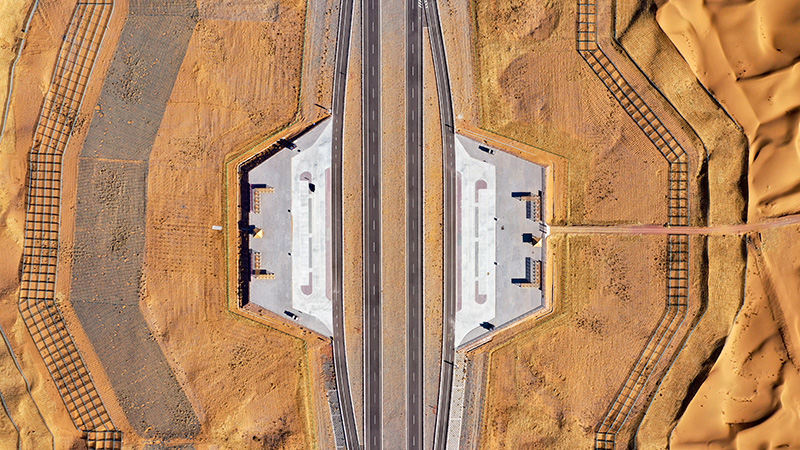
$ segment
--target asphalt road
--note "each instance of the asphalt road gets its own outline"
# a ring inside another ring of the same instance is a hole
[[[424,325],[423,321],[422,234],[423,219],[422,214],[422,105],[422,9],[419,0],[407,0],[406,78],[406,117],[407,187],[407,324],[407,432],[406,445],[408,449],[421,449],[423,445],[423,351]]]
[[[345,93],[353,8],[353,0],[341,0],[336,47],[335,69],[333,85],[332,116],[333,125],[332,148],[332,168],[334,176],[332,182],[332,235],[331,244],[333,256],[332,260],[333,326],[334,330],[333,351],[337,389],[343,421],[346,447],[352,449],[359,448],[357,430],[348,374],[344,326],[343,282],[342,263],[343,259],[342,204],[342,160]]]
[[[444,291],[442,359],[439,392],[434,435],[434,449],[446,448],[453,374],[455,302],[455,241],[455,165],[454,142],[454,119],[446,56],[436,0],[426,0],[424,4],[431,44],[439,102],[442,130],[444,173],[443,193],[444,201]]]
[[[365,449],[380,449],[382,435],[381,314],[381,77],[380,0],[362,0],[362,83],[363,191],[363,206],[364,228],[363,232],[364,308],[364,416]]]

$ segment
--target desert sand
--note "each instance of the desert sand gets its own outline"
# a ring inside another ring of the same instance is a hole
[[[0,4],[0,106],[0,114],[7,114],[4,133],[0,145],[0,234],[0,245],[5,255],[0,260],[0,326],[4,334],[0,345],[0,394],[5,405],[0,411],[0,446],[7,448],[48,448],[54,445],[68,447],[78,436],[34,345],[18,313],[17,305],[21,248],[23,238],[25,179],[27,168],[27,152],[17,152],[15,143],[20,132],[26,132],[15,119],[17,107],[28,107],[23,101],[21,105],[15,95],[7,96],[13,83],[14,95],[21,82],[17,79],[11,80],[11,71],[27,33],[23,32],[34,3],[30,0],[12,0]],[[23,51],[30,43],[26,41]]]
[[[442,202],[443,174],[441,169],[443,160],[440,116],[433,63],[429,38],[424,33],[423,38],[423,138],[424,142],[423,175],[424,182],[423,201],[423,231],[424,241],[423,252],[424,296],[425,308],[424,313],[427,326],[424,333],[424,356],[423,365],[425,386],[438,386],[441,358],[442,328],[443,284],[443,211],[439,206]],[[432,408],[425,408],[424,448],[432,448],[436,413]],[[425,405],[435,405],[439,396],[436,389],[424,389]]]
[[[690,334],[672,344],[618,439],[645,448],[767,448],[800,446],[800,307],[800,226],[784,225],[733,236],[724,232],[743,222],[754,224],[800,212],[800,78],[800,14],[795,0],[722,1],[656,0],[657,9],[641,9],[638,0],[615,1],[616,41],[665,98],[657,110],[689,136],[692,225],[717,227],[713,237],[692,237]],[[470,352],[482,379],[470,432],[480,448],[588,448],[597,426],[663,311],[664,236],[568,235],[569,227],[662,224],[665,216],[666,163],[574,51],[574,1],[440,1],[458,131],[549,167],[548,219],[565,233],[551,238],[554,304],[545,313],[516,324]],[[329,103],[336,7],[335,0],[281,0],[265,10],[237,0],[221,8],[211,0],[198,1],[198,18],[148,162],[146,240],[139,307],[201,424],[198,444],[240,448],[329,448],[333,442],[323,385],[329,384],[330,342],[274,318],[238,310],[228,274],[231,241],[210,229],[231,214],[230,165],[258,147],[318,120]],[[0,259],[0,324],[7,337],[0,344],[0,447],[78,448],[83,443],[16,309],[18,274],[24,222],[25,178],[31,135],[72,3],[42,2],[29,32],[22,31],[33,0],[7,0],[0,5],[0,106],[5,108],[12,66],[24,35],[28,38],[20,62],[0,152],[0,247],[9,257]],[[441,148],[435,88],[426,37],[425,118],[425,159],[426,386],[437,386],[441,324]],[[64,315],[110,413],[132,447],[151,442],[135,432],[69,301],[76,191],[63,190],[58,295]],[[358,182],[344,187],[345,291],[349,364],[356,415],[361,413],[361,189]],[[402,267],[403,182],[384,186],[384,224],[397,224],[395,234],[384,234],[387,307],[383,323],[403,318],[404,280]],[[128,9],[127,1],[119,0],[64,165],[64,185],[75,185],[79,153]],[[354,26],[347,103],[344,177],[361,177],[359,26]],[[387,431],[401,432],[405,417],[389,414],[405,400],[389,387],[405,382],[401,354],[386,356]],[[390,80],[402,60],[385,67],[385,124],[403,111],[399,85]],[[384,153],[384,182],[404,174],[402,152]],[[398,49],[403,35],[397,27],[384,36],[384,55]],[[397,122],[383,146],[401,146],[402,122]],[[383,338],[404,347],[402,328],[387,329]],[[402,10],[386,8],[387,19],[402,22]],[[435,411],[426,408],[427,447]],[[436,392],[426,388],[426,404],[435,405]]]
[[[382,178],[381,195],[381,247],[382,269],[381,275],[382,291],[381,305],[382,341],[382,366],[383,446],[388,449],[404,442],[399,436],[403,436],[407,427],[406,404],[407,358],[406,337],[407,297],[406,268],[406,213],[407,203],[405,121],[397,119],[405,116],[406,103],[405,64],[406,53],[405,42],[405,27],[396,26],[405,22],[405,5],[401,2],[383,0],[381,4],[381,54],[382,86],[381,109],[382,118],[381,165]]]
[[[361,17],[360,8],[355,8],[353,15],[353,26],[351,30],[351,43],[348,68],[348,82],[346,88],[344,128],[343,137],[343,180],[357,180],[357,182],[344,182],[342,187],[343,203],[343,251],[344,269],[343,292],[345,311],[345,339],[352,399],[355,417],[362,417],[364,392],[363,385],[363,295],[363,244],[362,240],[363,222],[363,192],[361,180],[362,174],[362,134],[361,130],[362,116],[361,92],[362,70],[361,26],[354,26],[360,23]],[[355,420],[359,435],[364,437],[363,420]]]
[[[454,95],[458,129],[497,142],[498,147],[547,166],[552,185],[548,200],[549,223],[567,227],[580,225],[663,224],[667,213],[665,200],[667,163],[575,51],[575,5],[569,2],[454,2],[442,8],[448,15],[443,25],[449,42],[473,42],[472,50],[465,55],[458,52],[451,67],[454,92],[462,92],[475,84],[473,97]],[[664,311],[664,240],[628,236],[602,237],[553,236],[550,241],[549,268],[555,271],[550,314],[529,317],[474,351],[472,356],[488,355],[483,412],[479,412],[481,448],[517,447],[577,448],[591,446],[594,429],[604,415]],[[706,220],[695,195],[701,190],[696,140],[689,137],[691,222],[700,225]],[[692,298],[701,297],[699,258],[691,262]],[[681,120],[675,113],[657,105],[657,114],[671,123]],[[663,375],[663,365],[645,386],[642,398],[653,396],[654,379]],[[472,24],[458,11],[470,7]],[[692,318],[701,306],[697,301],[687,315]],[[671,359],[677,347],[670,347],[663,359]],[[471,66],[458,61],[471,56]],[[645,401],[632,414],[640,415]]]
[[[655,8],[643,8],[640,1],[600,2],[616,16],[615,40],[673,108],[674,123],[692,134],[698,181],[693,212],[698,227],[719,227],[719,235],[692,241],[696,289],[691,297],[700,310],[685,325],[693,331],[669,361],[670,370],[653,376],[663,381],[641,400],[645,409],[633,414],[617,443],[632,439],[645,448],[666,448],[673,429],[672,447],[712,441],[747,448],[795,443],[774,431],[782,425],[794,430],[790,411],[797,409],[792,391],[791,341],[797,324],[789,299],[797,290],[789,254],[765,255],[797,233],[789,224],[743,237],[724,236],[724,228],[747,221],[756,224],[764,219],[794,213],[800,205],[791,199],[798,178],[791,159],[796,157],[795,92],[785,94],[797,68],[793,64],[797,55],[789,36],[796,35],[795,17],[787,3],[767,6],[766,2],[716,2],[707,8],[715,13],[729,8],[727,17],[710,19],[701,2],[659,2],[658,19],[666,34],[656,25]],[[450,57],[456,107],[461,129],[477,128],[557,153],[569,162],[559,170],[559,160],[549,164],[556,173],[555,223],[562,226],[652,221],[659,211],[638,211],[647,191],[638,190],[632,205],[615,199],[627,164],[639,164],[637,173],[658,173],[657,160],[635,161],[654,149],[630,136],[621,137],[619,147],[602,155],[618,172],[604,171],[602,164],[586,164],[608,143],[593,141],[588,150],[580,147],[594,121],[603,123],[608,134],[625,127],[625,120],[596,106],[603,92],[591,90],[592,80],[582,81],[583,68],[567,66],[574,57],[574,7],[567,2],[470,2],[473,24],[468,33],[460,13],[468,2],[444,1],[450,48],[456,49]],[[550,345],[564,349],[560,338],[546,344],[534,338],[560,319],[547,319],[531,327],[519,325],[516,337],[507,341],[500,336],[485,346],[491,355],[480,445],[487,448],[520,445],[586,445],[595,423],[569,409],[549,413],[592,379],[576,369],[578,363],[551,354]],[[558,279],[574,284],[558,288],[556,316],[582,310],[572,298],[592,283],[570,280],[577,276],[621,278],[623,270],[606,273],[600,264],[583,264],[579,275],[568,271],[580,264],[562,249],[554,253],[559,265],[568,266]],[[556,364],[567,381],[543,383],[559,390],[549,401],[539,395],[537,385],[523,379],[508,380],[507,373]],[[741,338],[753,313],[738,310],[745,297],[745,311],[759,311],[776,319],[758,328],[763,335]],[[779,278],[770,271],[766,290],[758,287],[753,266],[784,273]],[[503,356],[513,348],[530,348],[525,364]],[[745,408],[758,384],[766,387],[760,407]],[[753,31],[750,50],[740,48],[739,27]],[[770,362],[755,370],[757,358],[746,358],[754,348]],[[570,85],[573,97],[564,101],[552,100]],[[736,434],[754,424],[744,420],[766,420],[763,427]],[[704,52],[728,45],[729,57]],[[707,426],[696,424],[710,409],[715,411]],[[787,336],[771,351],[762,350],[778,336]],[[603,395],[598,390],[580,402],[581,406]],[[729,29],[721,39],[710,22]],[[735,425],[728,425],[723,417],[736,411]],[[571,421],[583,422],[580,434],[568,426]],[[468,39],[475,45],[469,53],[460,49]],[[618,237],[602,246],[610,249],[621,244]],[[695,75],[712,92],[713,98],[696,83]],[[633,314],[628,320],[642,320],[652,314]],[[469,58],[474,62],[471,74],[463,68]],[[589,318],[603,317],[606,311],[591,311]],[[765,40],[781,51],[763,50]],[[704,78],[701,74],[709,67],[719,69]],[[635,147],[644,153],[621,155]],[[577,334],[581,328],[559,325]],[[632,262],[630,255],[620,257],[624,264]],[[643,200],[652,209],[660,203]],[[577,335],[565,341],[588,340]],[[599,305],[600,299],[588,300],[589,305]],[[610,298],[620,298],[620,293],[608,292]],[[614,364],[626,364],[620,354]],[[548,440],[536,443],[532,434]],[[557,183],[567,175],[566,187]],[[733,352],[733,341],[743,348]],[[610,263],[604,253],[598,260]],[[719,101],[730,116],[713,102]],[[585,112],[576,121],[576,110]],[[462,92],[478,92],[472,98]],[[664,22],[669,14],[678,18]],[[598,209],[608,216],[598,218]],[[735,109],[743,109],[741,120]]]
[[[224,269],[224,241],[209,228],[222,214],[222,179],[219,172],[224,157],[255,136],[274,133],[296,119],[305,18],[305,2],[286,1],[278,8],[281,27],[274,27],[268,22],[232,20],[211,15],[198,24],[171,96],[151,157],[149,180],[148,242],[145,262],[147,285],[144,303],[149,309],[150,322],[171,361],[176,365],[207,432],[207,442],[231,446],[312,447],[318,436],[311,398],[314,368],[315,338],[299,339],[230,315],[227,309]],[[177,215],[172,212],[177,204],[185,205],[191,215]]]
[[[749,193],[749,218],[773,217],[800,211],[800,159],[796,108],[800,102],[797,58],[800,54],[800,44],[796,37],[800,23],[800,14],[794,1],[715,2],[707,4],[694,1],[670,0],[659,8],[657,19],[662,28],[682,54],[700,81],[725,108],[746,133],[750,144],[748,181]]]
[[[196,442],[242,448],[327,446],[332,438],[319,369],[330,358],[324,341],[310,334],[289,334],[246,318],[228,309],[223,233],[213,233],[210,225],[222,223],[225,206],[222,170],[225,157],[257,138],[271,135],[295,122],[318,119],[321,109],[306,106],[330,101],[330,52],[319,38],[335,15],[323,2],[313,2],[314,18],[306,22],[306,1],[283,1],[266,16],[234,1],[224,12],[208,2],[198,2],[199,18],[169,100],[151,156],[147,197],[156,200],[147,204],[147,238],[140,306],[164,354],[203,426]],[[4,345],[0,345],[1,392],[10,408],[0,416],[4,439],[19,440],[29,448],[49,447],[54,437],[58,448],[79,445],[81,434],[75,429],[15,308],[24,206],[24,181],[30,137],[66,23],[71,4],[53,2],[40,5],[18,71],[13,105],[24,107],[12,115],[2,145],[2,190],[0,196],[3,249],[13,256],[2,260],[2,325],[30,383],[30,392]],[[65,251],[60,262],[59,294],[64,315],[117,426],[125,432],[126,445],[140,446],[148,442],[132,430],[115,396],[115,386],[111,385],[69,306],[70,252]],[[81,115],[90,121],[102,81],[127,11],[127,2],[118,1]],[[3,2],[2,29],[2,67],[5,74],[21,34],[19,30],[31,2]],[[74,185],[76,156],[86,132],[79,126],[66,153],[64,173],[65,185]],[[76,194],[67,189],[62,200],[64,249],[71,249],[70,221]],[[191,215],[174,215],[174,201],[186,206]],[[303,70],[304,55],[315,65],[314,70]],[[0,100],[5,104],[5,77]],[[309,75],[301,86],[301,72]],[[304,32],[308,23],[315,31]],[[282,27],[271,26],[278,19]]]
[[[692,1],[670,0],[659,7],[657,18],[660,25],[681,53],[698,79],[721,104],[741,127],[748,139],[748,220],[756,221],[764,217],[779,217],[800,211],[800,164],[797,125],[798,87],[800,18],[795,1],[718,2],[705,4]],[[744,303],[733,324],[718,359],[675,427],[671,440],[673,447],[712,443],[720,447],[752,448],[800,445],[798,410],[800,403],[797,358],[800,347],[797,296],[800,291],[800,276],[797,271],[797,227],[791,226],[750,235],[747,240],[747,267]]]

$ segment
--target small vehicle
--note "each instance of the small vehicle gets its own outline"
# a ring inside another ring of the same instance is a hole
[[[478,145],[479,149],[489,154],[494,154],[494,150],[484,146]]]
[[[297,321],[299,318],[296,314],[290,311],[286,310],[285,309],[284,314],[285,314],[293,320]]]
[[[491,331],[495,329],[495,326],[492,324],[488,322],[483,322],[479,325],[487,330]]]

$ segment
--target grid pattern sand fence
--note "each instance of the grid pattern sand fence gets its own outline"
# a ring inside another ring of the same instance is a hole
[[[58,251],[58,239],[62,156],[70,137],[113,7],[113,1],[77,2],[62,42],[53,76],[39,116],[29,157],[24,241],[19,302],[19,310],[76,427],[86,433],[88,448],[109,449],[121,449],[122,433],[116,429],[96,389],[91,376],[64,322],[55,299],[55,287]]]
[[[669,226],[685,226],[689,225],[688,208],[688,158],[686,152],[654,112],[634,89],[597,43],[597,0],[579,0],[577,5],[576,38],[577,51],[618,102],[669,163],[668,222]],[[669,234],[667,244],[667,275],[665,308],[660,321],[630,372],[626,380],[595,432],[594,447],[598,449],[614,449],[616,442],[616,435],[629,416],[647,381],[686,317],[688,305],[688,263],[689,243],[687,234]]]
[[[108,67],[82,148],[78,156],[72,270],[69,297],[73,310],[105,373],[117,401],[134,432],[143,438],[164,441],[172,439],[192,439],[199,433],[200,423],[179,378],[145,317],[146,273],[145,266],[148,200],[174,202],[175,208],[164,218],[165,228],[158,222],[150,235],[153,254],[167,264],[189,256],[174,254],[178,242],[187,242],[197,229],[189,216],[178,211],[182,193],[162,192],[155,198],[148,198],[149,159],[171,95],[197,23],[193,0],[163,2],[159,0],[139,0],[131,3]],[[204,266],[207,255],[194,249],[193,259]],[[173,245],[161,245],[159,239],[172,239]],[[164,265],[178,270],[180,266]]]

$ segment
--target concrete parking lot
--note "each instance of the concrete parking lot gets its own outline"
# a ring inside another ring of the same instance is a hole
[[[252,228],[250,240],[252,274],[249,285],[249,300],[287,320],[292,320],[328,337],[332,335],[330,224],[331,143],[332,129],[330,120],[326,120],[308,131],[249,172],[250,200],[249,224]]]
[[[543,204],[545,171],[543,167],[457,134],[455,143],[457,179],[456,187],[457,229],[458,238],[457,255],[458,260],[455,337],[457,346],[466,344],[488,333],[494,328],[502,327],[543,307],[542,287],[546,248]]]

